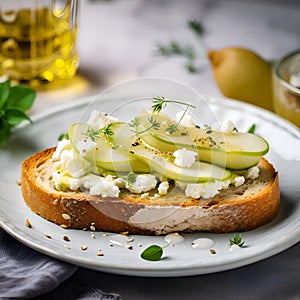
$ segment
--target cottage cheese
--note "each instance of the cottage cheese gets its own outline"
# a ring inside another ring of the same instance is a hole
[[[196,158],[198,154],[197,152],[191,151],[184,148],[182,149],[176,150],[173,154],[173,155],[175,158],[174,162],[177,166],[184,167],[190,167],[196,160]]]

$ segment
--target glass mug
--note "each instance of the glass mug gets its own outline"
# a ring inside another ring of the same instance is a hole
[[[64,82],[69,79],[75,74],[79,64],[79,59],[76,46],[78,0],[0,0],[0,75],[6,75],[8,79],[23,83],[38,89],[42,89],[52,84],[60,82]]]
[[[274,111],[279,115],[283,117],[296,125],[300,128],[300,50],[286,55],[276,62],[273,71],[273,101]]]

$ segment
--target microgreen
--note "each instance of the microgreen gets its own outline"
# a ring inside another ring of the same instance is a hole
[[[141,258],[142,258],[145,260],[153,261],[157,261],[160,260],[163,254],[163,249],[169,246],[171,244],[169,243],[162,247],[158,245],[152,245],[146,248],[141,254]]]
[[[160,124],[157,121],[153,116],[152,116],[148,118],[148,120],[150,124],[150,126],[145,129],[141,131],[138,131],[138,125],[140,125],[140,118],[136,117],[132,120],[129,124],[130,127],[134,127],[136,129],[132,130],[136,135],[138,135],[142,134],[152,129],[157,130],[160,128]]]
[[[242,238],[242,234],[239,234],[239,235],[235,233],[234,234],[233,239],[231,236],[229,239],[229,246],[236,245],[240,247],[242,247],[244,244],[244,242]]]
[[[19,124],[23,121],[28,120],[26,121],[32,122],[28,115],[25,113],[32,105],[34,101],[36,93],[34,90],[26,86],[20,85],[11,86],[10,81],[5,81],[7,82],[0,83],[0,146],[5,144],[8,140],[12,132],[12,128]]]
[[[111,127],[113,123],[111,123],[99,129],[94,129],[90,127],[88,129],[86,133],[86,136],[92,140],[94,142],[98,139],[100,134],[103,133],[104,133],[107,139],[109,136],[113,136],[114,134],[113,129],[112,131]]]
[[[204,27],[199,21],[195,20],[192,20],[188,21],[188,26],[197,36],[202,37],[204,33],[205,32]]]
[[[256,124],[254,124],[249,128],[248,133],[253,133],[251,134],[255,133],[256,128]]]

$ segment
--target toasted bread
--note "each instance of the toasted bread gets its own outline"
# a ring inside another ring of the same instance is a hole
[[[71,191],[63,192],[55,189],[51,179],[55,168],[51,157],[56,148],[51,148],[35,154],[24,161],[22,165],[21,186],[24,199],[26,203],[34,213],[38,214],[44,218],[66,228],[80,229],[89,228],[92,224],[98,231],[121,232],[127,231],[131,234],[143,234],[160,235],[172,232],[186,232],[205,231],[217,233],[234,232],[240,232],[254,229],[269,222],[275,218],[279,210],[280,202],[280,192],[277,173],[272,165],[262,157],[258,165],[260,172],[259,177],[253,180],[249,179],[245,183],[238,187],[231,186],[210,199],[193,199],[185,196],[184,192],[174,186],[172,192],[158,198],[153,197],[143,198],[138,194],[131,193],[127,190],[122,190],[118,198],[102,198],[98,196],[92,196],[86,191]]]

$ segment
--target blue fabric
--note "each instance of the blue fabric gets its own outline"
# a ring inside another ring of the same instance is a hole
[[[66,299],[109,299],[113,300],[121,299],[119,295],[105,293],[98,289],[87,287],[73,286],[64,282],[79,268],[78,267],[58,260],[38,252],[22,244],[10,236],[0,228],[0,299],[13,298],[31,298],[43,295],[48,293],[55,289],[55,296],[60,300],[62,296]]]

